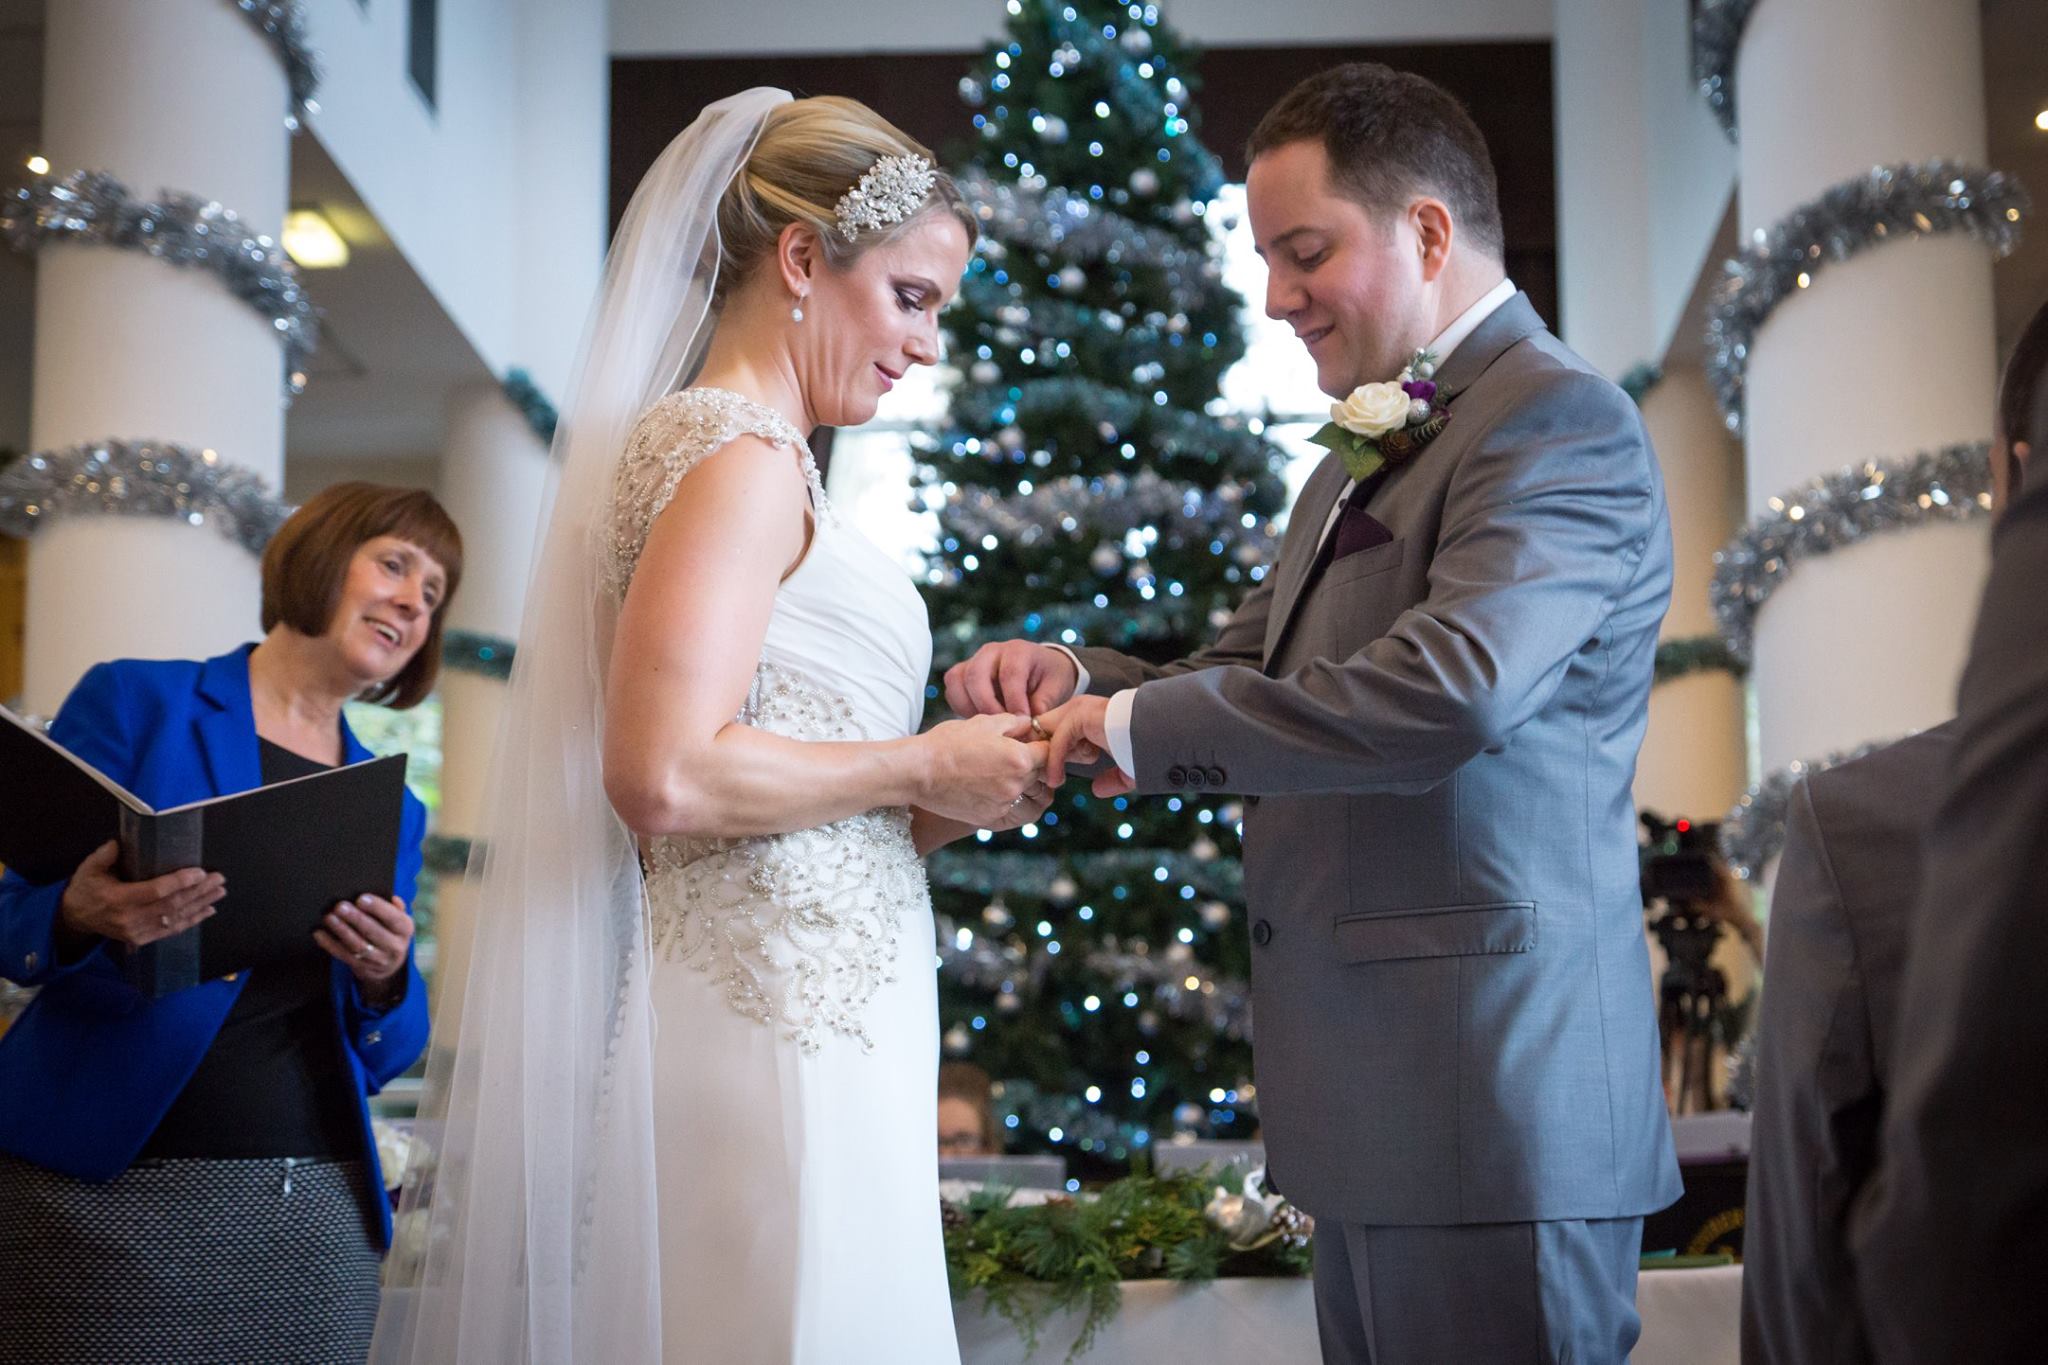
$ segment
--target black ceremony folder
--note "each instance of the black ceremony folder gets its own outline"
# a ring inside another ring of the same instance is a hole
[[[120,953],[124,976],[140,991],[154,998],[218,977],[318,951],[310,935],[336,903],[362,895],[392,896],[402,813],[405,755],[393,755],[158,812],[5,708],[0,709],[0,864],[37,885],[63,880],[98,846],[118,838],[117,875],[133,882],[194,865],[223,875],[227,887],[214,915],[184,933]]]

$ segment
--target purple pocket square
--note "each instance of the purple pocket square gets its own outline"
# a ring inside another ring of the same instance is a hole
[[[1382,523],[1361,508],[1347,507],[1341,515],[1333,534],[1332,564],[1350,556],[1391,542],[1394,538],[1390,530]]]

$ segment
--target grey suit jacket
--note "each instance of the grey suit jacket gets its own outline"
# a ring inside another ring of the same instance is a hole
[[[1991,573],[1964,674],[1953,756],[1925,851],[1926,871],[1913,920],[1895,1068],[1897,1081],[1881,1130],[1879,1170],[1851,1228],[1865,1329],[1881,1361],[2038,1361],[2048,1354],[2048,1127],[2048,942],[2048,476],[2014,506],[1995,531]]]
[[[1630,790],[1670,579],[1669,531],[1660,476],[1634,405],[1547,332],[1524,295],[1498,308],[1443,364],[1438,381],[1460,392],[1444,433],[1375,492],[1369,508],[1395,539],[1339,560],[1303,591],[1327,514],[1347,480],[1334,456],[1305,485],[1274,571],[1246,599],[1210,649],[1162,669],[1099,648],[1079,651],[1099,694],[1138,684],[1131,724],[1139,793],[1197,785],[1249,794],[1242,853],[1252,927],[1259,1108],[1273,1174],[1287,1194],[1318,1217],[1412,1225],[1636,1216],[1669,1204],[1680,1191],[1661,1089]]]
[[[1846,1365],[1871,1359],[1858,1314],[1848,1240],[1850,1208],[1875,1168],[1884,1098],[1891,1088],[1908,939],[1922,872],[1921,839],[1931,818],[1917,795],[1939,790],[1951,750],[1954,726],[1947,724],[1809,778],[1792,790],[1784,851],[1772,895],[1765,986],[1758,1029],[1756,1090],[1744,1251],[1742,1330],[1745,1365]]]

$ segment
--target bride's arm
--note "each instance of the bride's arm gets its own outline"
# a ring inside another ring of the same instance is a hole
[[[619,816],[636,834],[729,837],[784,832],[828,823],[879,806],[925,806],[954,817],[991,818],[1033,779],[1034,748],[1003,738],[1004,718],[979,732],[936,733],[883,742],[802,742],[735,723],[753,679],[778,585],[806,551],[805,480],[790,451],[744,436],[692,468],[653,523],[622,608],[608,669],[603,747],[605,790]]]

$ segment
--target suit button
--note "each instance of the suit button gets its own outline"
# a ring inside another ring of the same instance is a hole
[[[1205,786],[1207,781],[1204,770],[1198,767],[1187,768],[1185,775],[1185,785],[1191,790],[1200,790]]]
[[[1204,771],[1208,786],[1221,788],[1227,780],[1227,771],[1219,767],[1211,767]]]
[[[1252,937],[1255,944],[1261,946],[1267,945],[1272,937],[1272,930],[1269,922],[1261,918],[1254,923],[1252,931]]]
[[[1175,787],[1187,786],[1189,777],[1189,769],[1179,765],[1174,765],[1166,772],[1167,785]]]

